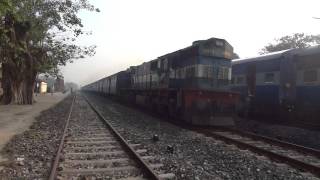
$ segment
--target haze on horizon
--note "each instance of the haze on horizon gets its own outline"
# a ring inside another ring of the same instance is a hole
[[[214,37],[226,39],[234,48],[234,51],[241,57],[248,57],[257,55],[262,48],[276,38],[283,36],[302,32],[308,34],[320,34],[320,20],[311,17],[320,17],[319,6],[320,8],[320,1],[316,0],[285,0],[281,1],[273,0],[263,0],[259,1],[253,0],[234,1],[230,0],[221,1],[215,0],[197,0],[189,1],[177,0],[173,1],[165,0],[159,1],[137,0],[133,1],[127,0],[90,0],[91,3],[102,11],[99,13],[91,13],[83,12],[79,15],[82,18],[85,29],[92,32],[92,36],[84,36],[80,38],[79,44],[88,45],[97,45],[96,56],[78,60],[61,68],[66,82],[74,82],[80,85],[84,85],[127,68],[133,65],[137,65],[156,58],[160,56],[191,45],[192,41]]]

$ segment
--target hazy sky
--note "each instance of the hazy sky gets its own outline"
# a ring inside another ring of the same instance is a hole
[[[98,13],[81,12],[80,16],[86,29],[92,31],[93,35],[84,37],[79,40],[79,44],[88,45],[97,45],[96,56],[77,61],[62,68],[62,71],[65,77],[65,81],[72,81],[77,83],[83,85],[125,69],[132,65],[137,65],[156,58],[162,55],[191,45],[194,40],[205,39],[212,37],[222,38],[227,40],[234,47],[234,51],[239,54],[241,58],[253,56],[257,55],[261,48],[278,37],[298,32],[303,32],[307,34],[320,34],[320,20],[313,19],[312,17],[320,17],[320,0],[192,0],[90,0],[90,2],[102,11]]]

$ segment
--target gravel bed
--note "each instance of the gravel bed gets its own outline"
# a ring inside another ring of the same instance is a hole
[[[69,111],[72,100],[71,95],[50,109],[44,111],[37,117],[35,122],[31,125],[30,129],[21,134],[14,136],[10,142],[5,146],[1,153],[2,153],[8,157],[9,161],[5,163],[4,168],[0,172],[0,179],[47,179],[49,175],[52,162],[59,145],[65,121]]]
[[[294,127],[290,127],[282,125],[278,125],[260,122],[258,121],[243,119],[244,118],[239,118],[236,123],[236,127],[241,130],[252,132],[258,134],[277,139],[309,147],[314,148],[320,150],[320,132]]]
[[[86,94],[89,98],[106,118],[118,124],[117,128],[123,137],[131,142],[143,144],[147,149],[149,153],[156,155],[164,165],[164,171],[175,173],[177,179],[208,179],[212,180],[217,179],[288,179],[292,180],[299,179],[319,179],[310,174],[301,172],[284,164],[273,162],[266,158],[257,155],[245,150],[241,150],[232,145],[228,145],[223,142],[210,138],[204,137],[203,135],[190,131],[181,128],[132,108],[127,107],[103,97],[91,94]],[[159,141],[154,142],[152,138],[156,133],[159,137]],[[172,146],[174,151],[170,150]]]

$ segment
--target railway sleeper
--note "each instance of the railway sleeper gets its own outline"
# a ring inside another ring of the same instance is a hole
[[[58,174],[65,175],[77,175],[75,176],[84,175],[94,175],[101,174],[108,175],[112,177],[119,175],[134,176],[142,175],[141,174],[141,170],[136,167],[132,166],[123,166],[125,167],[107,168],[102,168],[84,169],[65,169]]]
[[[102,168],[120,167],[129,166],[136,166],[136,162],[135,164],[134,161],[127,159],[128,160],[118,161],[112,161],[114,162],[108,161],[97,161],[93,163],[65,163],[62,165],[66,168],[79,169],[85,169]]]
[[[67,141],[66,144],[102,144],[115,143],[117,142],[117,141],[113,139],[115,138],[109,140],[93,141],[88,141],[90,140],[82,141]]]
[[[103,141],[107,140],[111,141],[109,140],[114,140],[114,137],[110,136],[105,136],[107,137],[88,137],[90,138],[85,137],[73,138],[69,138],[66,140],[73,142],[84,142],[82,141],[86,142],[88,141],[90,142]]]
[[[118,159],[114,159],[100,160],[102,159],[94,160],[66,160],[65,163],[68,164],[68,163],[73,164],[105,164],[117,162],[119,163],[128,162],[131,160],[127,158],[116,158]]]
[[[70,156],[67,158],[65,159],[74,160],[90,160],[107,159],[113,159],[122,158],[126,158],[129,156],[125,153],[121,153],[123,154],[108,154],[110,155],[104,154],[99,154],[85,155],[81,156],[83,155]]]
[[[90,133],[90,134],[86,132],[84,133],[73,133],[73,136],[82,137],[86,138],[85,137],[91,138],[89,137],[107,137],[114,136],[110,133],[106,133],[108,132],[102,133]]]
[[[310,163],[313,164],[315,166],[319,167],[320,169],[320,162],[316,162],[314,163]]]
[[[120,150],[121,148],[120,146],[108,145],[110,146],[105,146],[93,147],[89,146],[85,147],[67,147],[62,151],[67,152],[72,152],[70,153],[75,152],[75,153],[82,152],[95,152],[115,150]]]
[[[117,156],[121,156],[127,154],[123,151],[111,151],[109,152],[101,152],[85,153],[65,153],[65,158],[68,159],[66,158],[76,157],[74,158],[79,157],[97,157],[95,156],[104,157]]]
[[[109,145],[114,145],[118,143],[119,142],[111,140],[109,141],[102,141],[88,142],[90,141],[85,142],[81,141],[83,142],[66,142],[66,145],[68,146],[75,147],[92,146],[96,146],[100,147],[98,146]]]

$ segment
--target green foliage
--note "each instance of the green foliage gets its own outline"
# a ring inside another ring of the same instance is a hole
[[[278,51],[285,50],[293,48],[305,48],[309,47],[313,45],[320,44],[320,36],[318,35],[306,35],[303,33],[296,33],[290,36],[285,36],[275,40],[275,43],[271,43],[266,46],[261,50],[260,54],[265,54]]]
[[[239,59],[240,57],[237,53],[233,53],[232,59]]]
[[[75,39],[83,34],[83,25],[80,18],[76,14],[81,10],[95,11],[99,13],[99,9],[95,9],[87,0],[0,0],[0,16],[1,20],[0,29],[0,63],[11,61],[17,64],[24,62],[26,57],[30,57],[34,60],[33,67],[37,72],[57,72],[58,66],[63,65],[76,59],[94,55],[95,50],[95,46],[83,47],[74,44]]]
[[[12,2],[9,0],[1,0],[0,3],[0,17],[1,17],[8,11],[13,11],[13,9]]]
[[[44,73],[59,76],[59,66],[63,65],[74,60],[94,55],[96,46],[82,47],[74,43],[76,39],[83,34],[83,25],[80,18],[77,15],[80,10],[94,11],[99,12],[99,9],[95,9],[87,0],[0,0],[0,63],[3,63],[3,88],[5,93],[3,100],[4,103],[32,104],[33,88],[37,73]]]

